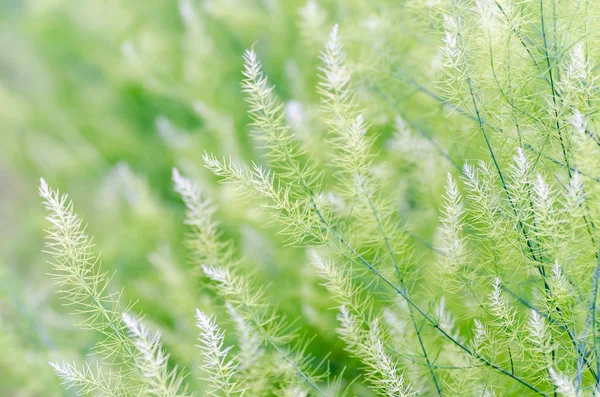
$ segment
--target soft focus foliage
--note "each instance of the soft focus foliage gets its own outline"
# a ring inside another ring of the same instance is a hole
[[[38,397],[71,396],[600,396],[600,224],[600,135],[597,127],[600,2],[589,0],[126,0],[10,0],[0,3],[0,128],[0,396]]]

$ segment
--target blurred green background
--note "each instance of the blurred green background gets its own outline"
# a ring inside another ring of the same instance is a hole
[[[40,176],[70,196],[102,255],[103,268],[114,274],[111,287],[123,291],[123,302],[137,302],[136,311],[144,313],[151,327],[162,331],[165,345],[177,363],[197,372],[193,309],[222,313],[198,279],[192,276],[184,245],[184,207],[172,190],[170,175],[173,166],[195,179],[218,207],[217,217],[226,238],[231,238],[257,278],[270,285],[267,296],[307,335],[317,335],[309,348],[319,359],[329,355],[334,374],[352,363],[334,333],[335,317],[314,274],[307,269],[305,251],[288,245],[265,215],[203,170],[201,155],[206,151],[244,161],[262,161],[250,137],[244,100],[240,89],[242,52],[253,44],[278,95],[286,104],[286,114],[293,131],[312,156],[324,156],[321,142],[325,127],[318,119],[318,54],[333,24],[339,23],[361,102],[377,140],[379,175],[397,195],[398,210],[412,229],[418,259],[430,258],[445,173],[455,167],[445,156],[459,160],[477,157],[478,142],[471,130],[417,88],[435,80],[440,37],[430,33],[432,26],[409,1],[183,0],[1,0],[0,9],[0,396],[52,396],[75,395],[62,389],[47,364],[47,360],[82,360],[94,342],[94,334],[75,329],[76,320],[55,296],[43,250],[44,213],[36,193]]]

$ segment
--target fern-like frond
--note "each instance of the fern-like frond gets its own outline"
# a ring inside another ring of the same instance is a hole
[[[262,66],[254,50],[250,49],[243,54],[244,64],[243,74],[245,78],[242,83],[243,92],[247,94],[246,100],[249,105],[249,114],[253,122],[250,126],[254,129],[256,139],[264,145],[267,150],[266,157],[270,160],[270,165],[280,170],[282,177],[288,179],[288,183],[298,183],[300,188],[304,190],[314,190],[318,182],[318,177],[315,173],[314,164],[303,162],[301,158],[304,153],[299,144],[294,138],[285,120],[285,114],[283,110],[283,105],[274,94],[274,87],[269,85],[267,78],[263,73]]]
[[[100,393],[104,396],[117,397],[127,395],[115,379],[105,375],[100,367],[94,368],[88,363],[84,364],[82,368],[78,368],[76,364],[64,361],[60,363],[54,362],[49,363],[56,375],[62,379],[64,385],[68,388],[75,388],[83,395]]]
[[[134,342],[138,353],[138,358],[137,362],[140,370],[150,386],[149,393],[157,397],[185,397],[189,395],[182,391],[183,377],[179,376],[177,368],[169,369],[168,364],[169,356],[164,352],[161,344],[159,332],[151,333],[143,323],[128,313],[123,313],[123,320],[129,331],[129,335]]]
[[[52,276],[67,304],[75,308],[75,314],[84,316],[84,320],[80,323],[81,327],[99,332],[105,337],[94,348],[104,363],[116,366],[117,370],[107,375],[106,379],[98,372],[93,372],[89,366],[80,371],[73,365],[53,365],[54,369],[72,386],[78,385],[84,390],[91,387],[100,388],[103,384],[116,385],[113,393],[152,393],[160,397],[181,396],[175,392],[182,384],[175,371],[168,373],[166,365],[166,357],[162,352],[157,339],[150,339],[145,329],[122,311],[119,302],[119,294],[109,292],[108,276],[100,271],[98,257],[92,251],[93,245],[92,240],[87,235],[81,219],[75,214],[72,203],[67,196],[51,189],[43,179],[40,183],[39,192],[49,213],[47,219],[53,224],[47,232],[47,248],[53,259],[52,263],[53,271]]]
[[[198,310],[196,312],[196,325],[200,329],[199,342],[198,347],[202,350],[204,364],[203,362],[202,368],[207,374],[205,379],[210,387],[205,392],[212,396],[219,396],[223,395],[227,397],[241,395],[245,389],[236,381],[237,365],[233,359],[227,357],[231,347],[224,347],[224,334],[218,326],[213,316],[209,316]]]
[[[416,395],[410,383],[403,376],[399,371],[397,367],[397,361],[392,358],[386,350],[383,342],[380,336],[379,321],[376,319],[368,324],[368,329],[360,328],[363,321],[350,312],[347,307],[341,305],[338,317],[340,324],[338,332],[346,344],[349,351],[363,362],[366,368],[367,377],[372,385],[373,390],[382,396],[399,396],[404,397]]]
[[[136,364],[137,357],[134,346],[126,333],[119,307],[119,294],[108,292],[108,279],[106,273],[102,273],[99,268],[99,259],[92,251],[93,245],[92,240],[87,235],[82,221],[74,212],[72,203],[67,196],[51,189],[42,178],[39,191],[49,215],[47,217],[52,226],[47,232],[47,249],[52,256],[53,280],[59,286],[62,297],[69,305],[73,306],[76,314],[85,316],[80,325],[84,328],[94,330],[103,334],[104,339],[96,348],[100,355],[111,362],[126,367],[120,375],[135,380],[140,373]]]
[[[443,252],[442,265],[442,270],[451,274],[455,272],[462,266],[468,265],[468,257],[467,253],[466,240],[462,233],[464,210],[461,196],[456,183],[453,179],[450,173],[447,174],[446,192],[444,198],[444,205],[442,211],[441,225],[440,229],[443,246],[441,248]]]
[[[218,224],[214,221],[213,216],[215,209],[210,201],[202,197],[201,190],[198,185],[194,183],[189,179],[181,175],[177,169],[173,167],[172,174],[172,180],[174,185],[174,189],[180,196],[184,202],[187,208],[187,212],[185,222],[191,229],[191,235],[185,240],[191,253],[194,263],[214,264],[217,265],[231,261],[232,249],[228,244],[222,242],[220,239],[221,234],[218,230]]]

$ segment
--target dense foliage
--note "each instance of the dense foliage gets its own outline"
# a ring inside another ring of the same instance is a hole
[[[0,136],[0,395],[5,396],[442,396],[600,396],[600,224],[600,138],[596,118],[599,107],[596,65],[600,56],[600,3],[592,0],[285,0],[87,0],[34,0],[1,3],[0,121],[4,131]]]

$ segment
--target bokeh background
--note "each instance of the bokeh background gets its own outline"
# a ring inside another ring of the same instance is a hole
[[[110,288],[123,291],[123,302],[135,302],[152,329],[159,329],[174,362],[187,367],[191,384],[198,383],[193,314],[196,307],[226,319],[222,308],[212,303],[211,294],[193,274],[184,245],[184,207],[172,189],[170,175],[173,166],[197,181],[218,208],[216,216],[226,238],[232,239],[254,275],[268,288],[267,295],[305,335],[315,337],[308,350],[318,358],[329,357],[334,374],[349,365],[351,379],[353,363],[334,334],[336,316],[308,265],[305,250],[289,245],[264,213],[217,181],[201,166],[204,151],[245,161],[261,161],[261,155],[249,133],[247,111],[240,85],[243,50],[253,45],[285,107],[294,134],[312,156],[326,156],[322,148],[326,127],[319,119],[317,86],[320,49],[333,25],[338,22],[361,102],[376,140],[378,175],[396,197],[397,207],[411,231],[417,257],[425,264],[434,257],[435,233],[445,174],[467,159],[477,159],[479,143],[471,127],[422,90],[433,86],[439,69],[441,40],[432,20],[423,15],[420,1],[299,0],[0,0],[0,396],[69,396],[46,363],[50,360],[83,360],[97,337],[73,326],[78,322],[58,300],[48,275],[47,257],[43,252],[43,229],[47,226],[37,191],[40,176],[72,198],[102,256],[102,267],[114,275]]]

